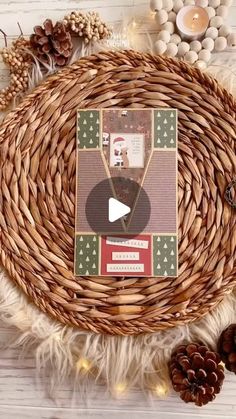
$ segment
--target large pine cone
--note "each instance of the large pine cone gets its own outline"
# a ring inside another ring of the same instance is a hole
[[[228,328],[223,331],[220,337],[218,345],[218,351],[225,365],[228,370],[234,372],[236,375],[236,324],[231,324]]]
[[[59,66],[63,66],[67,63],[68,59],[71,55],[73,47],[72,41],[70,33],[62,22],[57,22],[54,26],[51,20],[47,19],[42,26],[35,26],[34,31],[35,33],[31,35],[30,40],[31,46],[35,53],[37,57],[41,60],[45,62],[49,62],[51,57],[54,62]]]
[[[180,346],[172,355],[169,368],[173,387],[175,391],[180,393],[180,397],[187,403],[192,402],[198,406],[202,406],[215,399],[216,394],[220,393],[224,378],[224,369],[220,362],[220,356],[215,352],[211,351],[205,346],[194,344]]]

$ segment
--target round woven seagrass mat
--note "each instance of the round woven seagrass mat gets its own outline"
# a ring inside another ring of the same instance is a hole
[[[20,106],[8,115],[0,130],[0,229],[1,261],[12,278],[40,309],[62,322],[100,333],[121,334],[136,334],[164,329],[198,319],[221,301],[225,294],[230,292],[236,281],[236,254],[235,211],[224,199],[225,189],[236,174],[236,104],[233,99],[215,80],[182,62],[157,56],[145,55],[131,51],[121,52],[105,52],[81,60],[51,77],[25,98]],[[179,123],[179,275],[178,279],[168,278],[75,278],[73,274],[74,244],[76,113],[77,108],[115,107],[169,107],[178,109]]]

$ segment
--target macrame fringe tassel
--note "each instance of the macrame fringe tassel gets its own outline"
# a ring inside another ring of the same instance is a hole
[[[28,53],[32,55],[34,60],[33,67],[32,65],[32,70],[29,77],[29,90],[32,90],[44,80],[51,75],[63,69],[63,66],[61,69],[57,67],[51,58],[49,56],[49,62],[47,63],[40,61],[32,52],[28,50]],[[67,65],[71,65],[77,61],[81,58],[109,49],[106,42],[94,42],[91,46],[90,44],[86,45],[83,41],[78,41],[77,46],[72,55]]]
[[[12,282],[3,270],[0,275],[0,318],[5,325],[13,329],[12,338],[8,343],[9,347],[22,348],[22,356],[30,350],[35,352],[36,368],[39,378],[43,372],[50,372],[50,386],[49,391],[52,396],[55,389],[70,377],[73,388],[86,394],[92,381],[100,380],[115,397],[132,388],[140,388],[162,397],[167,393],[170,387],[168,364],[172,352],[180,343],[195,342],[202,342],[214,350],[220,334],[229,324],[236,322],[236,293],[231,294],[215,309],[201,320],[194,323],[148,335],[132,336],[123,337],[119,336],[106,336],[79,330],[75,328],[64,326],[39,311]]]

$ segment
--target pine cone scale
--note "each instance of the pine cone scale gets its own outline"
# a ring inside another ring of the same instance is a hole
[[[188,371],[187,369],[187,377],[190,382],[194,381],[196,379],[196,375],[194,370],[189,369]]]
[[[44,29],[40,26],[35,26],[34,29],[35,34],[40,37],[45,35],[45,33]]]
[[[41,50],[39,49],[38,48],[38,53],[42,55],[47,54],[50,52],[50,46],[49,44],[45,44]]]
[[[206,375],[207,381],[208,384],[211,385],[215,385],[217,383],[218,379],[218,377],[216,373],[214,372],[209,373],[211,374]]]
[[[207,376],[207,374],[205,370],[201,369],[200,369],[196,372],[196,376],[198,380],[204,380]]]
[[[49,43],[48,41],[48,37],[46,36],[42,36],[44,37],[38,37],[38,39],[36,41],[38,44],[42,46]]]
[[[51,19],[48,19],[44,22],[43,27],[44,25],[44,29],[46,36],[49,36],[53,34],[53,24]],[[55,26],[56,28],[56,25]]]
[[[230,353],[229,358],[228,358],[230,363],[234,363],[232,364],[236,363],[236,353]]]

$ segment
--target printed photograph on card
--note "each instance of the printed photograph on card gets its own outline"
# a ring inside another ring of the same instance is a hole
[[[131,168],[144,168],[144,135],[140,133],[111,133],[110,138],[110,167],[118,167],[126,169]]]

